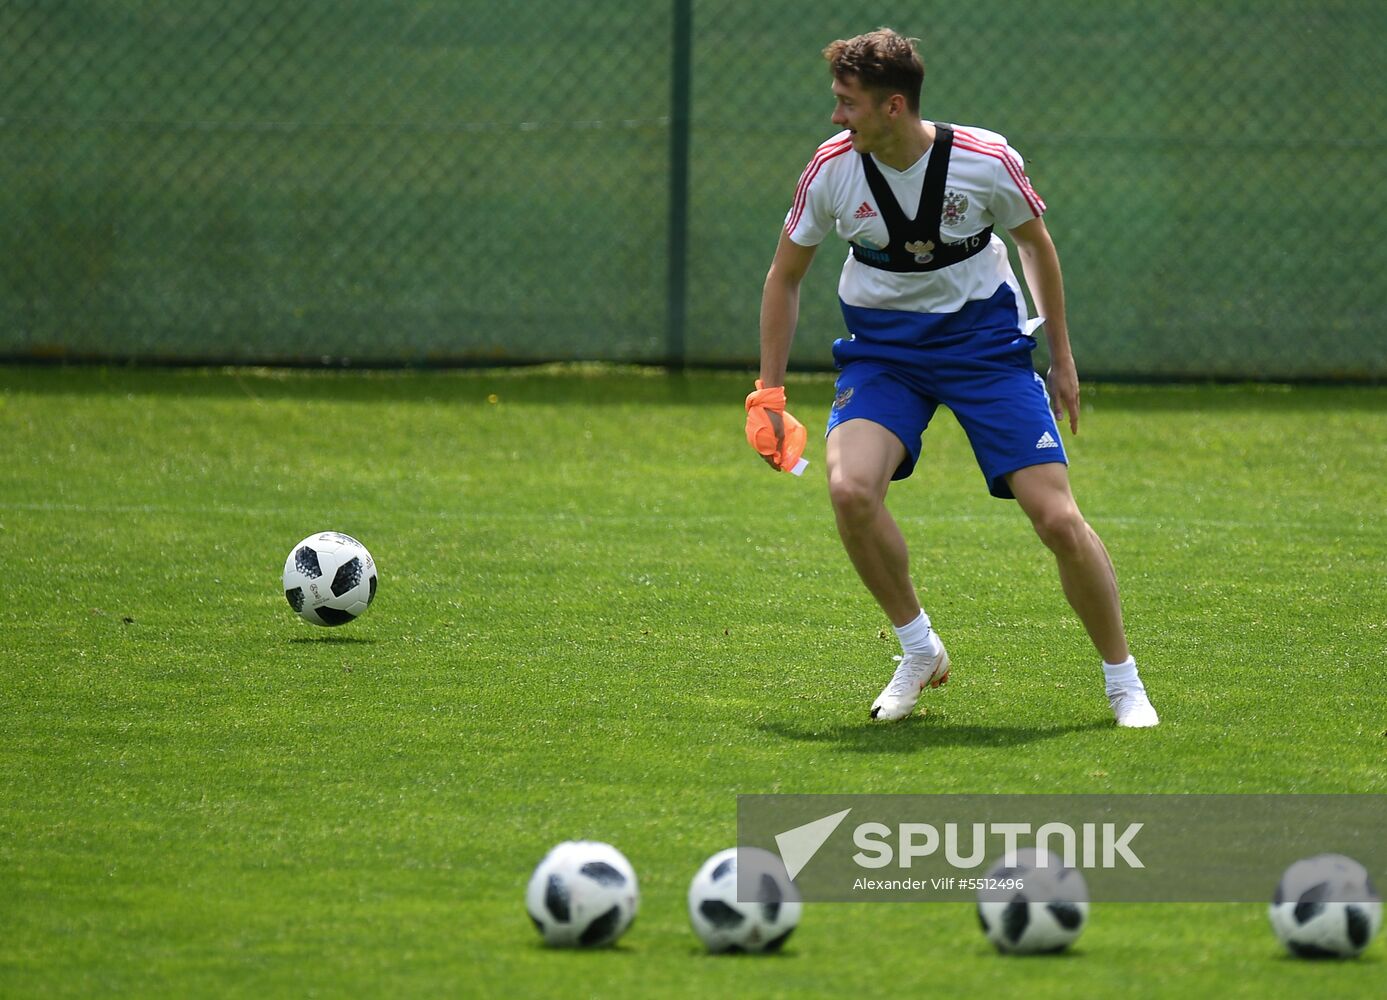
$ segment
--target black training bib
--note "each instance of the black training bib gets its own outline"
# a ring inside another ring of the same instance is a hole
[[[892,272],[928,272],[951,266],[976,255],[989,245],[993,226],[954,243],[946,243],[939,231],[954,132],[947,124],[935,122],[936,135],[929,162],[926,167],[919,206],[915,219],[906,218],[885,178],[869,153],[859,154],[868,184],[888,229],[888,246],[883,250],[875,250],[851,243],[853,258],[865,265]]]

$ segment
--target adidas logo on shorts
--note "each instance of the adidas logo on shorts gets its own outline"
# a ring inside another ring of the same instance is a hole
[[[1036,449],[1058,448],[1059,444],[1049,431],[1045,431],[1035,445]]]

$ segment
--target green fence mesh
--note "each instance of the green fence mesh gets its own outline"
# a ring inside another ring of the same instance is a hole
[[[884,3],[869,11],[829,0],[362,0],[346,4],[321,0],[0,0],[0,356],[50,358],[403,364],[585,359],[748,365],[755,359],[760,286],[801,169],[833,128],[823,44],[885,23],[923,39],[926,115],[1002,131],[1025,156],[1065,266],[1072,333],[1082,375],[1381,379],[1386,373],[1384,274],[1387,6],[1367,0],[1211,2],[1062,0]],[[795,363],[825,367],[840,326],[834,289],[844,246],[828,243],[807,279]],[[675,101],[682,53],[690,69],[688,118]],[[691,12],[687,49],[681,51],[680,4]],[[686,192],[679,187],[681,149],[688,148]]]

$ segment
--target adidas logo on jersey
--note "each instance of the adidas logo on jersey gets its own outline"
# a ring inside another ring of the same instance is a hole
[[[864,201],[854,214],[854,218],[860,220],[870,218],[878,217],[878,213],[873,208],[869,202]]]
[[[1045,431],[1037,442],[1035,447],[1038,449],[1059,448],[1059,444],[1049,431]]]

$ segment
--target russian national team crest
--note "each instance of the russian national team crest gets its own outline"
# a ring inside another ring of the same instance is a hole
[[[916,264],[928,264],[933,258],[933,252],[935,245],[933,241],[913,241],[905,243],[904,248],[907,252],[912,254]]]
[[[969,200],[965,194],[951,190],[946,192],[943,202],[941,216],[941,224],[951,226],[958,226],[963,222],[969,207]]]

